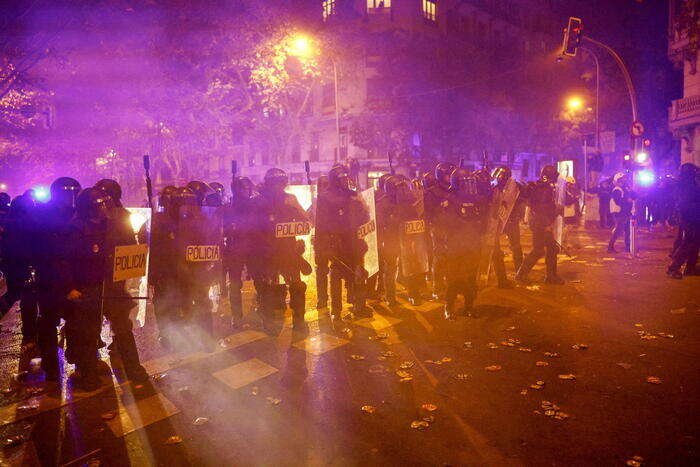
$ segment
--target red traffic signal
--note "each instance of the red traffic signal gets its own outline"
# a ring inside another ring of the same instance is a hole
[[[583,29],[582,20],[578,18],[570,17],[568,23],[567,27],[564,32],[563,47],[562,54],[566,56],[576,56],[582,37],[582,33]]]
[[[649,139],[644,139],[643,141],[643,145],[646,147],[650,147],[651,145],[651,140]]]

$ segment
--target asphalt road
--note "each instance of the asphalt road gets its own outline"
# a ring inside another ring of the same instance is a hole
[[[20,359],[17,311],[4,317],[0,346],[0,403],[1,440],[23,435],[16,445],[0,450],[0,465],[410,465],[624,465],[636,455],[642,465],[697,465],[700,460],[699,442],[700,276],[674,281],[664,275],[671,238],[667,233],[641,233],[642,258],[605,254],[605,232],[591,230],[572,234],[572,258],[561,257],[560,273],[568,282],[563,287],[542,284],[542,267],[533,271],[534,285],[510,290],[485,289],[476,301],[482,318],[447,322],[442,319],[440,302],[392,311],[376,306],[374,319],[332,326],[325,313],[310,308],[307,317],[313,331],[306,341],[292,335],[288,320],[278,337],[262,333],[256,313],[248,311],[246,328],[233,331],[226,328],[227,316],[217,316],[217,329],[223,338],[215,352],[166,351],[156,343],[152,316],[136,332],[142,358],[154,382],[138,389],[108,373],[114,382],[94,393],[75,393],[67,382],[61,393],[45,385],[27,355]],[[182,328],[183,342],[190,342],[197,336]],[[13,374],[28,367],[30,371],[18,382]],[[310,287],[309,303],[316,302]]]

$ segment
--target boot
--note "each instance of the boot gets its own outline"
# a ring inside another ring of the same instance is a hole
[[[306,284],[300,281],[300,282],[289,284],[290,298],[290,307],[292,308],[293,316],[293,332],[304,335],[308,335],[308,326],[304,320],[305,310],[305,298]]]

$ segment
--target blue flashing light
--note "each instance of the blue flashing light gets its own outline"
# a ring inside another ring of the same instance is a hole
[[[47,201],[49,198],[49,191],[46,187],[38,186],[33,189],[34,195],[35,200],[40,202]]]
[[[637,173],[637,181],[641,186],[646,187],[652,185],[655,181],[655,174],[650,170],[642,170]]]

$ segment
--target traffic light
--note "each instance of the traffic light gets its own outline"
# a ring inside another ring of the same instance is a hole
[[[566,56],[576,56],[582,37],[582,20],[574,17],[570,17],[568,23],[567,27],[564,32],[563,45],[563,49],[562,54]]]

